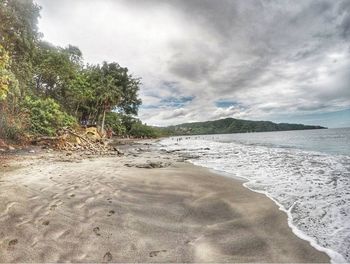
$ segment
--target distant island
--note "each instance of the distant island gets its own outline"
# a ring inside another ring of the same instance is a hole
[[[161,128],[166,132],[171,135],[192,135],[215,134],[242,133],[253,132],[285,131],[292,130],[322,129],[328,129],[325,127],[319,126],[298,124],[278,123],[274,123],[270,121],[260,121],[244,120],[232,118],[226,118],[213,121],[199,122],[187,123]]]

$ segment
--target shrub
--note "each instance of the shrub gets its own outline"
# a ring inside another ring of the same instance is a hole
[[[130,133],[132,136],[139,137],[155,138],[161,136],[160,131],[159,132],[156,128],[140,123],[142,122],[135,122],[132,126],[130,130]]]
[[[105,119],[106,127],[107,127],[111,128],[115,134],[120,135],[124,135],[126,131],[126,129],[124,125],[120,114],[113,112],[111,112],[106,114],[106,121]]]
[[[22,122],[24,118],[14,118],[10,116],[4,111],[3,111],[0,116],[0,138],[16,141],[21,141],[24,136],[24,130],[23,125],[24,127],[24,122]]]
[[[54,100],[50,98],[43,99],[41,98],[35,98],[27,96],[24,101],[22,105],[24,111],[28,113],[30,121],[30,132],[36,135],[46,135],[50,136],[54,135],[58,128],[71,126],[76,124],[75,118],[60,109],[60,105]]]

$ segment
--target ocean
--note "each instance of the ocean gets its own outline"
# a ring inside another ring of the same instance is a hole
[[[206,167],[224,173],[229,177],[246,179],[244,186],[254,191],[263,193],[275,202],[288,216],[289,225],[295,234],[304,239],[308,240],[316,248],[327,253],[331,258],[333,262],[350,262],[350,128],[341,128],[337,129],[310,130],[213,135],[189,136],[166,138],[159,142],[161,148],[169,150],[177,150],[185,155],[194,157],[188,160],[196,165]]]

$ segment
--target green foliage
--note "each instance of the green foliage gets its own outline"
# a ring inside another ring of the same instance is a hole
[[[317,126],[310,126],[298,124],[283,124],[285,123],[278,124],[268,121],[257,121],[243,120],[231,118],[222,119],[213,121],[202,122],[187,123],[174,126],[170,126],[166,128],[163,128],[164,133],[175,135],[189,135],[212,134],[238,133],[255,132],[278,131],[294,130],[313,129],[320,129],[325,127]]]
[[[128,74],[128,69],[120,66],[116,63],[109,63],[105,62],[101,65],[95,65],[87,67],[84,73],[87,77],[88,82],[92,88],[92,93],[85,104],[89,106],[88,114],[93,120],[98,120],[105,111],[109,112],[113,110],[117,110],[124,114],[130,114],[137,115],[138,106],[142,103],[138,96],[139,84],[140,84],[139,80],[134,78]]]
[[[163,129],[146,125],[147,124],[143,124],[140,120],[132,116],[114,112],[106,114],[106,126],[112,129],[114,133],[120,136],[130,135],[139,138],[155,138],[168,135]]]
[[[0,0],[0,115],[9,117],[2,119],[2,127],[17,127],[24,130],[25,125],[14,126],[12,121],[15,117],[24,113],[20,123],[29,124],[30,130],[33,134],[53,135],[57,127],[73,124],[75,119],[88,124],[101,123],[103,128],[105,116],[107,125],[111,127],[120,135],[129,132],[121,119],[110,112],[116,110],[121,114],[136,115],[141,101],[138,97],[140,81],[129,73],[127,68],[123,67],[116,63],[109,63],[105,62],[100,65],[84,65],[82,53],[78,47],[70,45],[64,48],[55,46],[41,40],[42,35],[38,30],[38,20],[41,8],[31,0]],[[1,138],[9,134],[2,129]]]
[[[146,125],[141,123],[141,121],[139,121],[132,124],[129,134],[136,137],[141,138],[156,138],[161,136],[161,131],[156,128]]]
[[[70,106],[71,98],[67,96],[72,85],[73,87],[74,81],[80,70],[79,58],[77,54],[81,54],[80,50],[72,46],[66,49],[64,49],[57,47],[45,42],[40,42],[35,58],[35,74],[34,78],[35,82],[35,92],[38,94],[52,97],[67,108]],[[72,92],[68,95],[74,95]],[[74,55],[70,53],[74,51]]]
[[[18,118],[13,118],[13,117],[6,114],[6,112],[2,112],[0,116],[0,138],[4,138],[6,139],[18,141],[23,137],[24,137],[24,131],[25,127],[23,126],[22,119],[17,117]]]
[[[107,113],[106,118],[106,127],[111,128],[115,134],[120,136],[126,134],[126,128],[123,123],[122,115],[114,112],[109,112],[111,113]]]
[[[17,85],[17,81],[12,73],[9,68],[10,68],[10,59],[8,53],[0,43],[0,101],[1,101],[5,100],[9,93],[10,93],[16,90]]]
[[[10,70],[16,77],[18,81],[21,94],[23,94],[27,92],[30,86],[33,75],[33,62],[36,51],[36,47],[40,34],[38,31],[38,22],[40,7],[31,0],[2,0],[0,3],[0,42],[10,55],[12,61]]]
[[[51,98],[42,99],[40,98],[26,97],[24,101],[22,106],[28,114],[30,121],[30,130],[33,134],[40,135],[54,135],[57,129],[63,127],[71,126],[75,124],[76,120],[71,116],[61,110],[60,105]]]
[[[5,50],[0,43],[0,101],[5,99],[7,96],[9,89],[10,78],[8,72],[9,62],[9,58],[8,54]]]

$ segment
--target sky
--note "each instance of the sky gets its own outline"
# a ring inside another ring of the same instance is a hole
[[[321,125],[329,127],[350,127],[350,0],[344,0],[171,0],[35,0],[42,8],[39,27],[46,40],[63,47],[69,44],[79,46],[87,63],[116,62],[143,80],[139,95],[143,102],[139,110],[139,118],[147,124],[161,126],[190,122],[212,120],[229,117],[254,120],[266,120]]]

